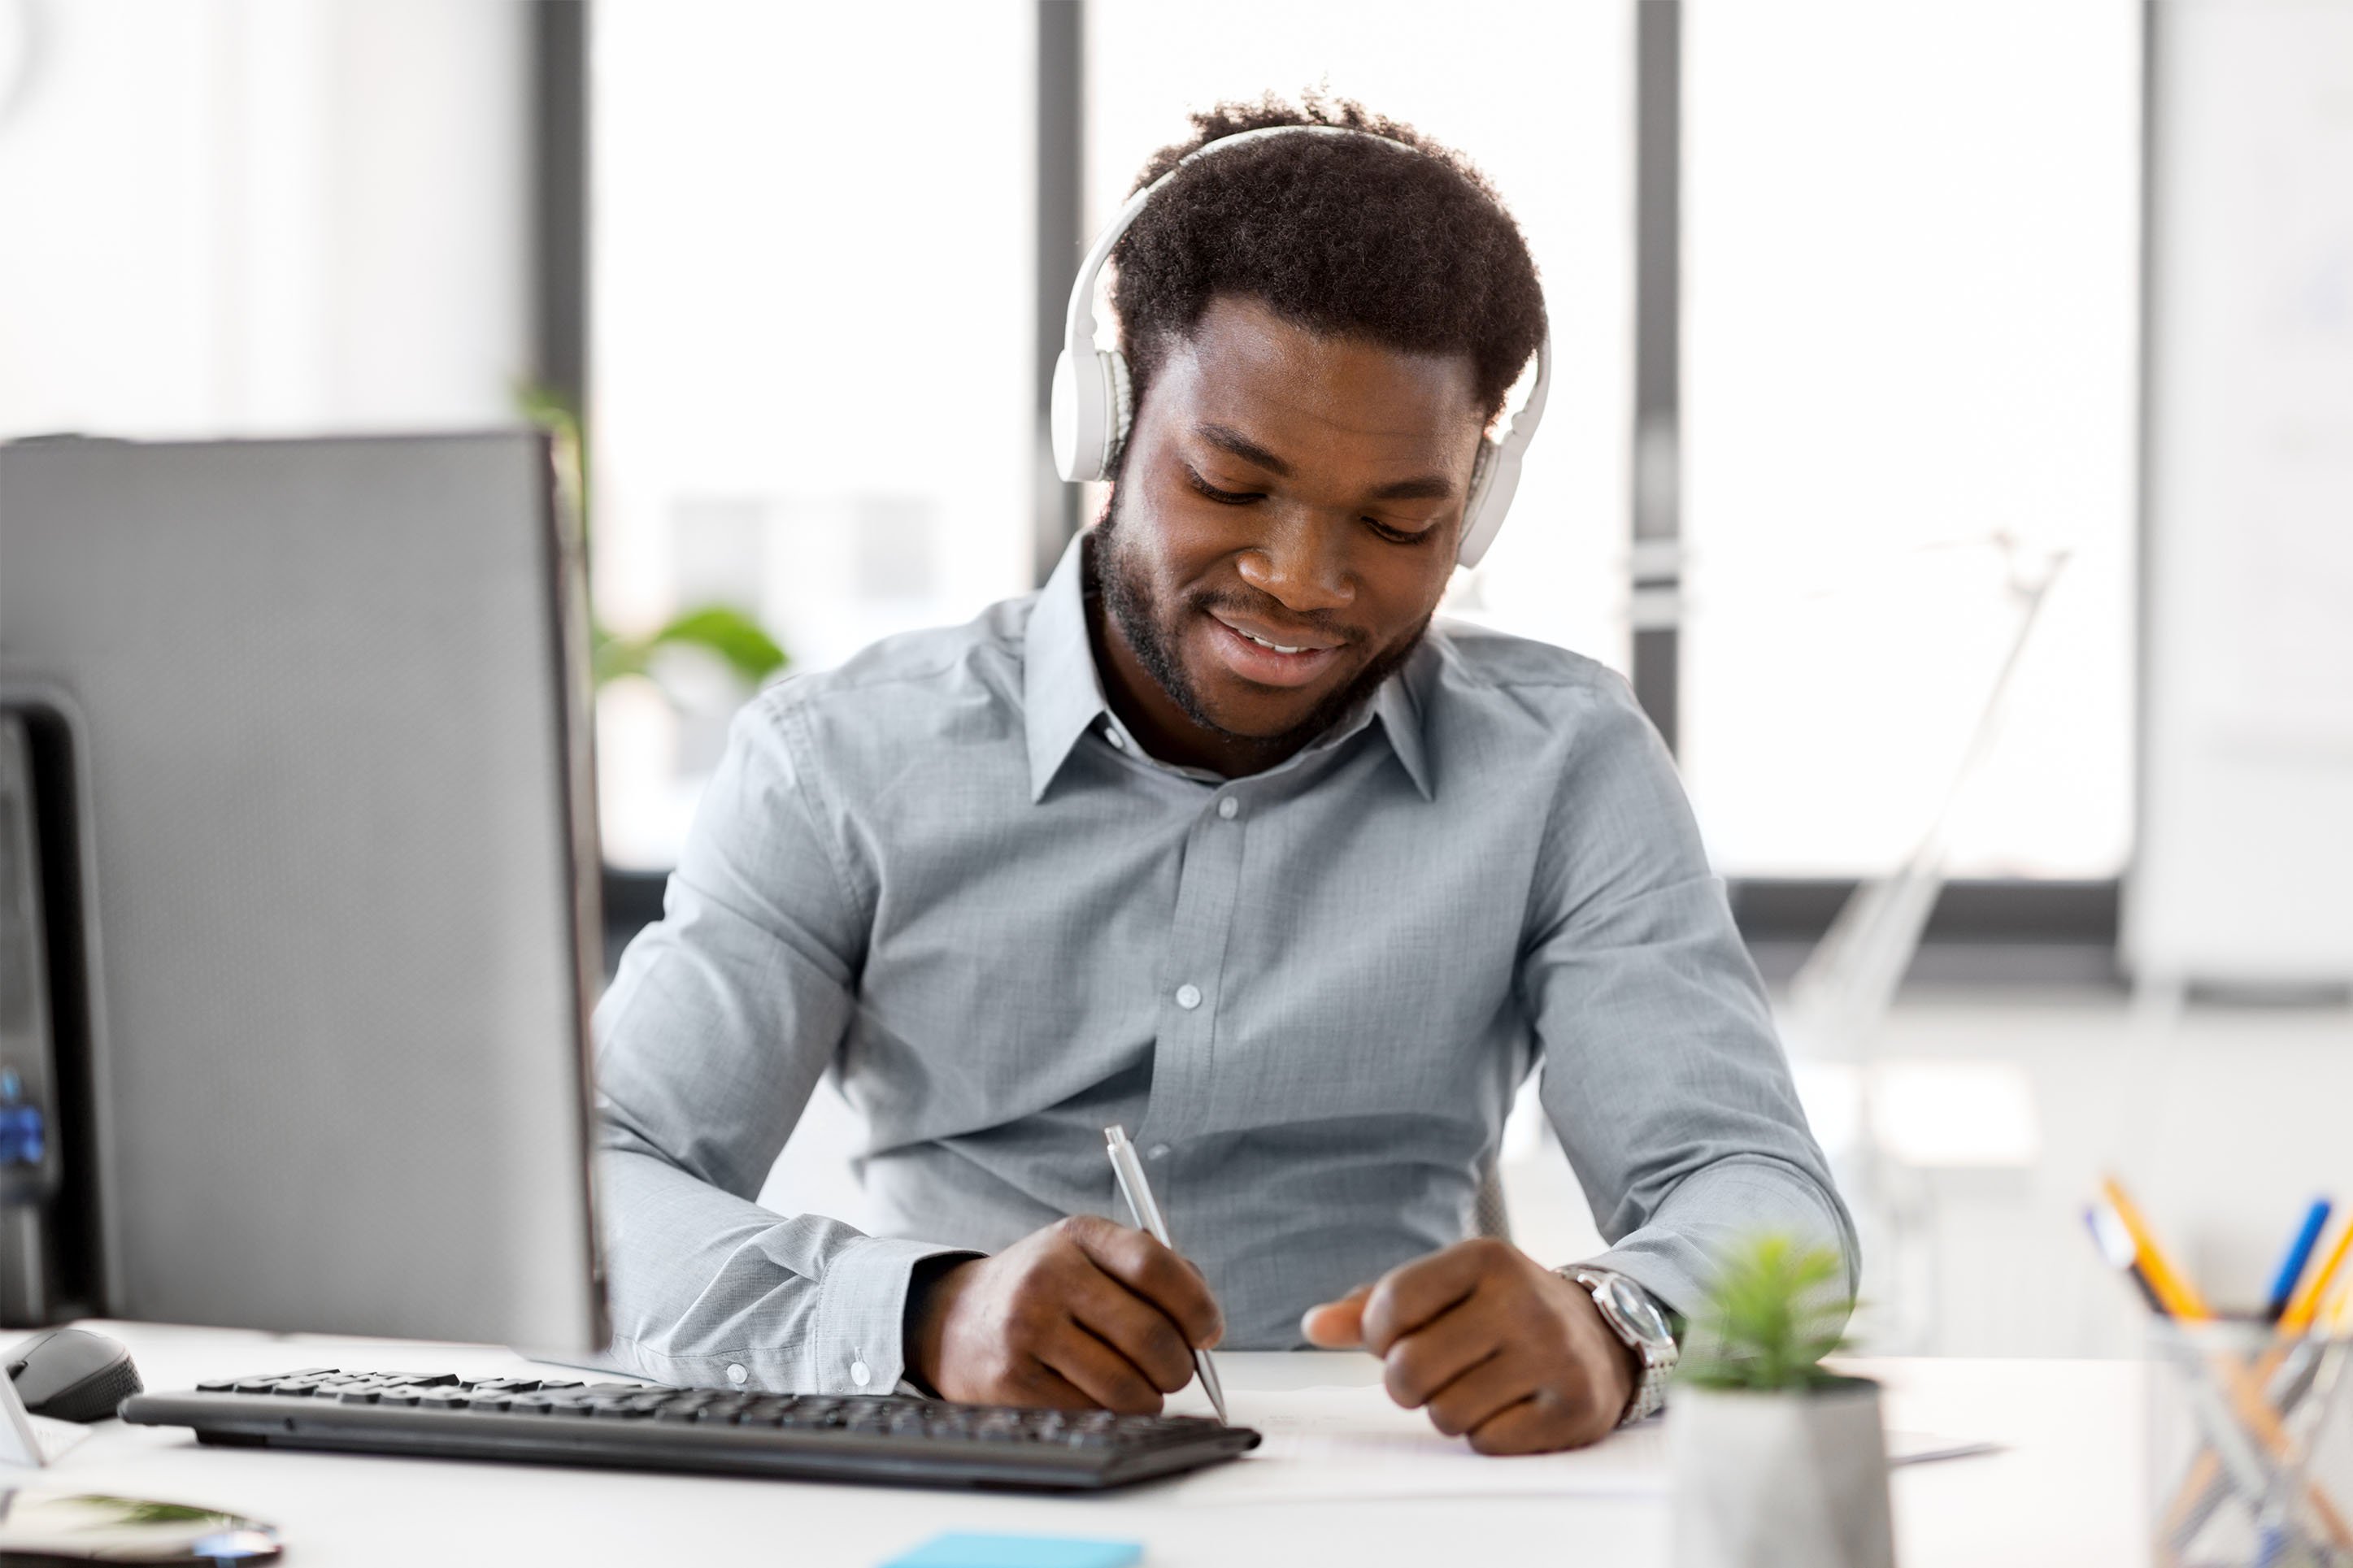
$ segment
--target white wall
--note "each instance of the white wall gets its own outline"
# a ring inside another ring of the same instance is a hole
[[[513,0],[34,0],[30,75],[0,127],[0,437],[67,429],[153,437],[463,426],[512,421],[512,383],[529,368],[528,11]]]

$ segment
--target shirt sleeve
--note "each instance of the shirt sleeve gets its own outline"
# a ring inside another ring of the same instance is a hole
[[[1854,1228],[1799,1105],[1760,980],[1733,922],[1722,881],[1710,873],[1696,825],[1666,749],[1620,682],[1599,688],[1571,750],[1539,860],[1520,980],[1542,1054],[1541,1098],[1610,1249],[1589,1263],[1620,1271],[1685,1316],[1698,1309],[1723,1251],[1757,1234],[1776,1231],[1836,1249],[1852,1295],[1859,1274]]]
[[[918,1259],[957,1249],[871,1237],[821,1215],[779,1215],[753,1201],[847,1030],[869,921],[810,798],[818,785],[796,762],[790,704],[774,692],[740,714],[666,894],[664,918],[637,937],[596,1014],[600,1215],[606,1237],[616,1360],[662,1383],[821,1393],[887,1393],[901,1380],[903,1310],[911,1273]]]

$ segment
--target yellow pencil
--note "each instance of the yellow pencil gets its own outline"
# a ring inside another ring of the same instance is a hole
[[[2168,1314],[2184,1321],[2208,1321],[2213,1316],[2211,1310],[2187,1276],[2176,1269],[2158,1243],[2146,1220],[2115,1176],[2104,1178],[2101,1189],[2133,1242],[2142,1273]]]

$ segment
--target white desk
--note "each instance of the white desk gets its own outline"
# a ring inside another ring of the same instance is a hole
[[[807,1568],[869,1568],[946,1529],[1099,1535],[1146,1542],[1145,1568],[1299,1568],[1315,1564],[1663,1564],[1669,1526],[1662,1501],[1633,1499],[1470,1499],[1190,1508],[1149,1488],[1088,1499],[1055,1499],[203,1447],[186,1431],[107,1425],[47,1472],[7,1471],[11,1480],[196,1502],[276,1522],[299,1568],[559,1561],[578,1564],[766,1561]],[[2123,1363],[1903,1360],[1852,1363],[1888,1383],[1892,1427],[1997,1439],[2010,1446],[2003,1454],[1901,1468],[1893,1482],[1900,1559],[1906,1567],[2131,1563],[2142,1560],[2137,1368]],[[514,1372],[522,1359],[501,1350],[119,1324],[90,1324],[129,1343],[150,1389],[188,1388],[202,1378],[320,1364],[418,1371]],[[1229,1391],[1337,1383],[1372,1374],[1366,1358],[1231,1354],[1219,1361]]]

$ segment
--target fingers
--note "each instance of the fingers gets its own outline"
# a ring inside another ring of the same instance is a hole
[[[1483,1279],[1512,1262],[1514,1250],[1505,1242],[1482,1240],[1463,1243],[1398,1267],[1375,1284],[1363,1312],[1363,1339],[1366,1348],[1384,1357],[1399,1338],[1416,1331],[1471,1296]]]
[[[1101,1407],[1099,1400],[1071,1383],[1054,1368],[1042,1362],[1033,1362],[1011,1386],[987,1402],[1004,1402],[1039,1407],[1083,1410]]]
[[[1080,1216],[1062,1222],[1060,1227],[1102,1270],[1152,1304],[1176,1326],[1188,1346],[1211,1347],[1223,1336],[1222,1314],[1204,1279],[1190,1264],[1147,1234],[1096,1216]]]
[[[1505,1342],[1479,1313],[1457,1308],[1395,1342],[1384,1358],[1384,1384],[1395,1403],[1407,1409],[1418,1408],[1429,1403],[1473,1369],[1492,1361],[1505,1346]],[[1449,1429],[1450,1436],[1466,1429],[1467,1426]]]
[[[1080,1331],[1092,1334],[1128,1362],[1155,1389],[1168,1394],[1183,1388],[1196,1374],[1190,1349],[1177,1327],[1163,1312],[1114,1280],[1098,1278],[1096,1289],[1082,1290],[1071,1304],[1071,1314]]]
[[[1556,1395],[1540,1390],[1489,1416],[1468,1434],[1471,1447],[1486,1455],[1509,1455],[1547,1452],[1593,1439],[1599,1432],[1577,1436],[1576,1417],[1563,1408]]]
[[[1162,1394],[1128,1358],[1073,1323],[1041,1353],[1044,1363],[1084,1396],[1080,1402],[1124,1414],[1157,1415],[1163,1407]]]
[[[1532,1396],[1538,1384],[1515,1357],[1498,1352],[1481,1361],[1445,1385],[1426,1402],[1427,1414],[1436,1429],[1451,1437],[1471,1433],[1504,1410]]]
[[[1302,1333],[1311,1344],[1323,1349],[1354,1349],[1362,1346],[1362,1315],[1365,1303],[1373,1287],[1362,1284],[1337,1301],[1320,1304],[1308,1310],[1302,1319]]]

